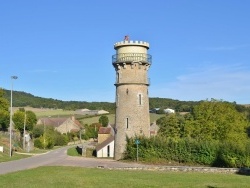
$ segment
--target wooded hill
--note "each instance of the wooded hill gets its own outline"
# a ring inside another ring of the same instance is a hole
[[[32,95],[32,94],[24,92],[18,91],[13,91],[13,106],[16,107],[24,107],[29,106],[35,108],[49,108],[56,109],[71,110],[82,109],[86,108],[92,110],[99,110],[101,109],[109,111],[109,112],[114,111],[115,107],[115,103],[105,102],[96,102],[76,101],[65,101],[49,98],[44,98]],[[9,102],[10,100],[10,90],[4,90],[5,94],[4,98],[6,98]]]
[[[32,95],[32,94],[20,91],[13,91],[13,106],[16,107],[24,107],[28,106],[36,108],[48,108],[68,110],[84,109],[85,108],[92,110],[99,110],[101,109],[109,111],[110,113],[114,113],[115,111],[115,103],[107,102],[97,102],[75,101],[65,101],[49,98],[44,98]],[[149,101],[149,107],[150,109],[155,108],[171,108],[175,110],[177,112],[190,112],[194,105],[198,105],[199,101],[183,101],[175,100],[167,98],[150,98]],[[7,90],[3,89],[5,93],[4,98],[6,98],[9,102],[10,100],[10,90]],[[245,111],[247,107],[240,105],[236,105],[238,104],[234,103],[239,111]]]

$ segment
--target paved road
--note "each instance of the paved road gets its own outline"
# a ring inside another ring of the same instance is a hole
[[[126,163],[113,160],[109,159],[101,159],[93,158],[77,157],[67,156],[67,149],[73,146],[68,146],[55,150],[51,151],[45,154],[33,156],[28,158],[23,159],[14,161],[0,163],[0,174],[4,174],[17,171],[29,169],[34,168],[41,166],[70,166],[91,167],[96,167],[113,168],[134,167],[142,167],[146,165],[140,165],[142,164],[132,163]]]

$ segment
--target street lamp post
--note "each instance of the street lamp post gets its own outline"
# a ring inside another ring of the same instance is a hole
[[[23,138],[23,150],[25,150],[26,140],[25,134],[26,130],[26,112],[25,110],[24,119],[24,125]]]
[[[13,79],[17,79],[19,77],[15,76],[11,76],[11,99],[10,114],[10,124],[9,128],[10,136],[10,150],[9,153],[11,158],[12,154],[12,142],[11,144],[12,138],[12,123],[13,125],[12,120],[12,98],[13,84]]]

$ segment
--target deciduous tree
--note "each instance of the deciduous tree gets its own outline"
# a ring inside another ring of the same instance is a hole
[[[37,120],[36,115],[35,116],[34,112],[30,111],[26,111],[26,112],[22,110],[18,110],[14,113],[13,117],[13,121],[15,125],[15,128],[19,130],[22,134],[24,130],[24,123],[25,125],[25,129],[29,131],[32,131],[35,124],[36,124]],[[25,112],[26,114],[26,122],[25,119]]]
[[[108,117],[104,115],[102,115],[99,119],[99,123],[102,124],[103,127],[107,127],[107,126],[109,122],[109,121]]]
[[[0,130],[5,130],[3,131],[7,130],[7,129],[9,126],[9,110],[8,112],[9,106],[9,101],[8,103],[7,99],[4,98],[4,92],[1,88],[0,90]]]

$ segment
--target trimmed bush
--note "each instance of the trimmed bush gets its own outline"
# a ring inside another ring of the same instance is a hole
[[[152,138],[141,137],[133,138],[127,138],[127,147],[125,155],[125,159],[132,160],[136,160],[137,151],[137,147],[135,143],[136,138],[140,140],[138,147],[140,161],[154,162],[160,162],[164,161],[169,162],[195,164],[212,166],[223,167],[246,167],[250,166],[250,143],[241,144],[227,141],[221,143],[217,141],[198,141],[194,139],[183,138],[178,140],[161,137],[157,136]]]

